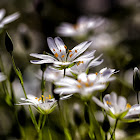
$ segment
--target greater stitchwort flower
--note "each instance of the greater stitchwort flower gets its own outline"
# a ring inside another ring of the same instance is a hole
[[[5,25],[14,21],[19,18],[20,14],[17,12],[13,14],[6,17],[4,17],[6,13],[5,9],[0,9],[0,32],[2,28],[4,28]]]
[[[82,73],[77,76],[77,80],[74,79],[69,77],[66,77],[57,82],[55,82],[56,85],[61,86],[63,86],[54,90],[55,93],[59,93],[63,92],[63,94],[65,94],[78,93],[84,97],[89,97],[93,94],[98,91],[102,91],[106,89],[107,85],[107,84],[111,79],[112,81],[112,79],[111,75],[115,73],[115,70],[113,69],[108,69],[106,68],[102,69],[98,74],[97,72],[92,74],[88,74],[88,76],[86,73]]]
[[[78,45],[71,50],[67,50],[67,46],[63,43],[62,39],[58,37],[54,38],[54,39],[50,37],[47,38],[48,45],[50,49],[54,55],[54,56],[50,54],[47,53],[46,55],[42,54],[34,54],[36,53],[29,54],[32,56],[43,60],[33,60],[30,62],[36,64],[53,63],[55,67],[57,67],[61,69],[63,69],[67,68],[72,65],[76,62],[83,61],[88,59],[92,56],[88,56],[87,54],[83,55],[85,54],[82,55],[83,52],[89,47],[92,42],[90,41],[86,41]]]
[[[103,61],[103,59],[99,60],[99,59],[102,55],[102,54],[96,58],[94,60],[94,55],[95,51],[91,51],[93,52],[87,53],[87,56],[91,55],[92,57],[89,59],[84,61],[80,61],[75,65],[70,68],[70,72],[71,72],[78,75],[84,72],[87,72],[88,69],[92,67],[94,67],[100,65]]]
[[[71,37],[76,37],[74,36],[78,37],[85,36],[89,31],[94,29],[101,25],[102,24],[104,20],[102,18],[98,17],[89,18],[84,16],[83,16],[79,18],[76,24],[64,23],[61,24],[56,30],[56,32],[62,36]]]
[[[133,121],[132,117],[136,115],[139,115],[140,113],[140,106],[137,104],[136,104],[132,106],[128,103],[127,104],[127,100],[122,96],[118,96],[117,98],[117,94],[113,92],[110,94],[105,95],[103,99],[103,103],[98,99],[96,97],[92,97],[92,100],[98,105],[106,110],[107,114],[111,116],[111,117],[115,119],[119,119],[123,121],[129,122]],[[134,119],[135,122],[136,120],[137,122],[137,119]]]
[[[31,105],[37,109],[38,112],[39,110],[39,113],[45,114],[49,114],[54,110],[57,105],[57,100],[54,99],[56,98],[52,98],[50,94],[49,97],[46,97],[43,95],[40,97],[39,98],[34,96],[34,95],[29,94],[28,96],[27,94],[27,99],[25,98],[21,98],[22,101],[25,101],[23,102],[18,102],[20,103],[16,105]],[[68,99],[71,95],[66,96],[60,97],[60,100]]]

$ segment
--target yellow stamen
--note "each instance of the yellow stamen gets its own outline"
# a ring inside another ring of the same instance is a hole
[[[105,102],[109,105],[111,105],[111,102],[107,101]]]
[[[40,99],[37,100],[40,101]]]
[[[77,66],[80,65],[80,60],[77,64]]]
[[[69,52],[72,52],[70,49]]]
[[[70,54],[70,58],[71,58],[73,54]]]
[[[48,97],[45,98],[48,99]]]
[[[75,50],[75,53],[77,53],[77,50]]]
[[[87,81],[85,84],[86,87],[89,87],[89,83]]]
[[[36,96],[35,99],[38,99]]]
[[[65,55],[60,56],[63,58]]]
[[[43,99],[43,103],[45,100],[46,99]]]
[[[64,46],[66,50],[67,48],[66,44],[65,46]]]
[[[49,99],[51,99],[51,95],[49,95]]]
[[[91,83],[90,86],[93,86],[94,84],[95,83]]]
[[[128,103],[127,102],[126,108],[129,109],[131,108],[131,105]]]
[[[53,55],[56,57],[58,57],[58,54],[56,53]]]
[[[97,71],[95,74],[98,75]]]
[[[44,97],[44,95],[41,96]]]
[[[55,49],[52,50],[55,51]]]
[[[39,99],[41,100],[43,98],[40,97]]]
[[[78,89],[79,88],[83,87],[81,85],[77,85]]]
[[[81,83],[81,80],[80,79],[76,81],[80,82],[78,83]]]

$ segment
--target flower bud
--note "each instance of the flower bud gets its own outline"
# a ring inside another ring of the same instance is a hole
[[[7,31],[6,33],[5,40],[5,44],[7,51],[11,54],[13,50],[13,44],[11,39]]]
[[[110,124],[107,116],[105,116],[102,126],[103,131],[107,133],[108,132],[110,128]]]
[[[136,92],[140,91],[140,73],[138,68],[136,67],[134,68],[133,79],[133,87]]]

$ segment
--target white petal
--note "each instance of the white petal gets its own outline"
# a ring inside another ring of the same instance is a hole
[[[65,87],[63,88],[58,88],[53,91],[57,94],[61,94],[59,93],[63,92],[63,94],[70,94],[79,92],[80,91],[76,88],[72,87],[68,88],[70,87],[66,88]]]
[[[71,95],[65,95],[67,96],[60,97],[60,101],[61,100],[69,99],[73,94],[69,94]]]
[[[85,88],[85,92],[90,93],[94,93],[95,91],[99,91],[105,89],[107,87],[104,85],[96,85],[91,87]]]
[[[54,39],[57,46],[60,51],[61,49],[61,54],[66,56],[66,50],[65,45],[63,41],[60,37],[57,37]]]
[[[105,109],[105,110],[109,110],[108,109],[100,100],[93,96],[92,99],[97,105]]]
[[[6,13],[5,9],[0,9],[0,21],[1,21],[5,14]]]
[[[55,82],[56,85],[63,86],[72,86],[73,85],[74,86],[78,84],[77,80],[76,80],[72,78],[66,77],[62,79],[61,79],[57,82]]]
[[[47,40],[48,45],[50,50],[51,50],[53,54],[58,53],[56,54],[60,55],[60,51],[56,45],[53,38],[52,37],[48,37]]]
[[[71,50],[73,52],[69,53],[67,61],[72,61],[78,56],[84,52],[91,44],[93,42],[89,41],[84,41],[86,42],[83,42],[75,47]],[[77,53],[75,53],[75,50],[77,50]],[[72,54],[73,54],[71,58],[70,55]]]
[[[17,12],[13,14],[6,17],[2,20],[2,24],[4,24],[4,25],[14,21],[19,18],[20,14]]]
[[[81,80],[83,82],[87,82],[87,74],[85,73],[80,73],[82,74],[78,75],[78,80]]]
[[[126,107],[126,103],[127,103],[125,98],[121,96],[119,96],[118,101],[118,106],[120,110],[120,111],[124,111]]]
[[[30,62],[34,64],[41,64],[50,63],[54,63],[54,60],[47,59],[49,60],[31,60]]]
[[[39,54],[35,53],[31,53],[30,56],[41,59],[47,59],[58,60],[53,57],[49,55]]]

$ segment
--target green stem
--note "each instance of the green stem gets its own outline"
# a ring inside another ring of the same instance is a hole
[[[51,134],[50,129],[49,126],[50,128],[49,122],[49,118],[47,114],[47,116],[48,128],[49,140],[52,140],[52,135]]]
[[[38,140],[42,140],[42,131],[41,129],[38,133]]]
[[[105,133],[105,140],[109,139],[107,137],[107,133]]]
[[[116,120],[113,132],[112,132],[110,140],[113,140],[113,135],[115,138],[115,131],[117,126],[118,120],[117,118]]]
[[[11,55],[12,59],[13,67],[20,81],[24,94],[27,100],[26,90],[25,92],[24,84],[22,78],[21,76],[20,78],[21,74],[19,77],[19,71],[16,66],[15,63],[13,56],[14,55]]]
[[[63,127],[65,135],[67,140],[72,140],[71,135],[66,125],[64,117],[62,113],[61,108],[58,100],[58,106],[60,114],[60,116],[61,120],[64,120],[60,122],[62,122]]]
[[[24,83],[23,80],[22,75],[19,69],[16,67],[14,59],[12,53],[11,56],[12,60],[14,71],[15,69],[15,72],[17,75],[20,81],[24,94],[27,100],[27,95],[24,87]],[[39,131],[38,125],[37,124],[36,119],[33,113],[30,105],[29,106],[29,110],[31,117],[33,123],[37,131]]]
[[[137,102],[139,105],[139,92],[137,90]]]

